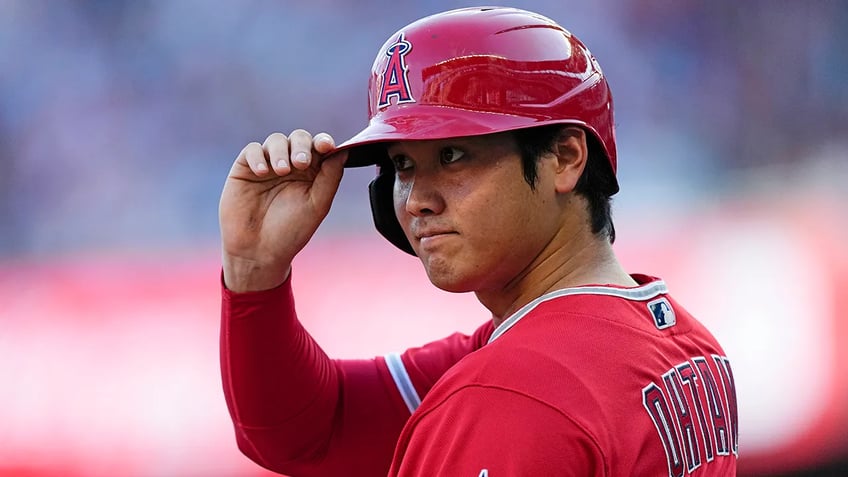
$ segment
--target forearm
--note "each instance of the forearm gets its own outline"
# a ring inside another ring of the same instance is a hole
[[[330,360],[297,320],[289,277],[280,287],[260,292],[234,293],[222,287],[221,364],[224,390],[240,449],[254,461],[275,471],[300,476],[340,475],[359,476],[386,475],[398,435],[409,416],[409,411],[383,359],[359,360]],[[471,336],[458,334],[403,353],[406,371],[422,397],[447,369],[464,356],[482,345],[491,333],[490,321]]]
[[[221,343],[221,361],[224,390],[240,449],[255,462],[278,472],[301,476],[348,475],[353,477],[383,475],[387,472],[397,438],[409,415],[382,360],[330,360],[297,320],[289,279],[278,288],[261,292],[235,294],[223,288]]]
[[[278,288],[260,292],[235,294],[226,289],[222,290],[221,362],[223,385],[228,407],[235,427],[240,448],[250,457],[264,466],[275,469],[287,461],[317,459],[326,447],[339,397],[338,373],[336,367],[297,321],[289,280]]]

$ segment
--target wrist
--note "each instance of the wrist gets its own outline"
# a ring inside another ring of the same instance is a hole
[[[291,269],[291,264],[272,265],[262,264],[254,260],[225,255],[223,257],[223,278],[225,287],[233,292],[239,293],[268,290],[280,286],[289,276]]]

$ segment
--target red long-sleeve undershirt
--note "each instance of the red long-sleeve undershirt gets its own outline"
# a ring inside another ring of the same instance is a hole
[[[383,476],[387,473],[398,436],[410,415],[383,358],[364,360],[334,360],[329,358],[297,320],[290,278],[278,288],[259,292],[235,293],[222,286],[221,365],[224,391],[240,450],[257,463],[276,472],[298,476],[346,475],[351,476]],[[482,346],[493,329],[490,321],[471,336],[457,334],[422,347],[408,350],[402,356],[403,365],[421,398],[447,369],[468,353]]]

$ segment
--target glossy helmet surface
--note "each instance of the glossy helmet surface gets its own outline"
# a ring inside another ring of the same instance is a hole
[[[429,16],[412,23],[392,35],[379,50],[369,77],[368,126],[337,149],[350,149],[346,168],[378,164],[379,174],[369,187],[373,215],[378,231],[402,250],[414,254],[396,218],[392,201],[394,170],[385,152],[384,143],[399,141],[440,139],[489,134],[552,124],[572,124],[581,126],[595,139],[614,177],[617,168],[612,99],[607,82],[596,60],[581,41],[550,19],[532,12],[512,8],[477,7],[454,10]],[[607,192],[610,196],[619,190],[617,183]]]

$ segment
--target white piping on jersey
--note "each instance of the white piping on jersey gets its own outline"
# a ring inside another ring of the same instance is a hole
[[[399,392],[411,414],[417,409],[421,402],[419,395],[414,387],[402,361],[400,354],[396,353],[391,353],[385,356],[386,364]]]
[[[493,332],[487,343],[490,343],[503,334],[537,306],[546,301],[565,296],[582,294],[614,296],[630,300],[642,301],[651,299],[659,295],[669,293],[664,280],[657,280],[636,288],[621,288],[597,286],[567,288],[553,291],[537,298],[521,308],[500,324]]]

